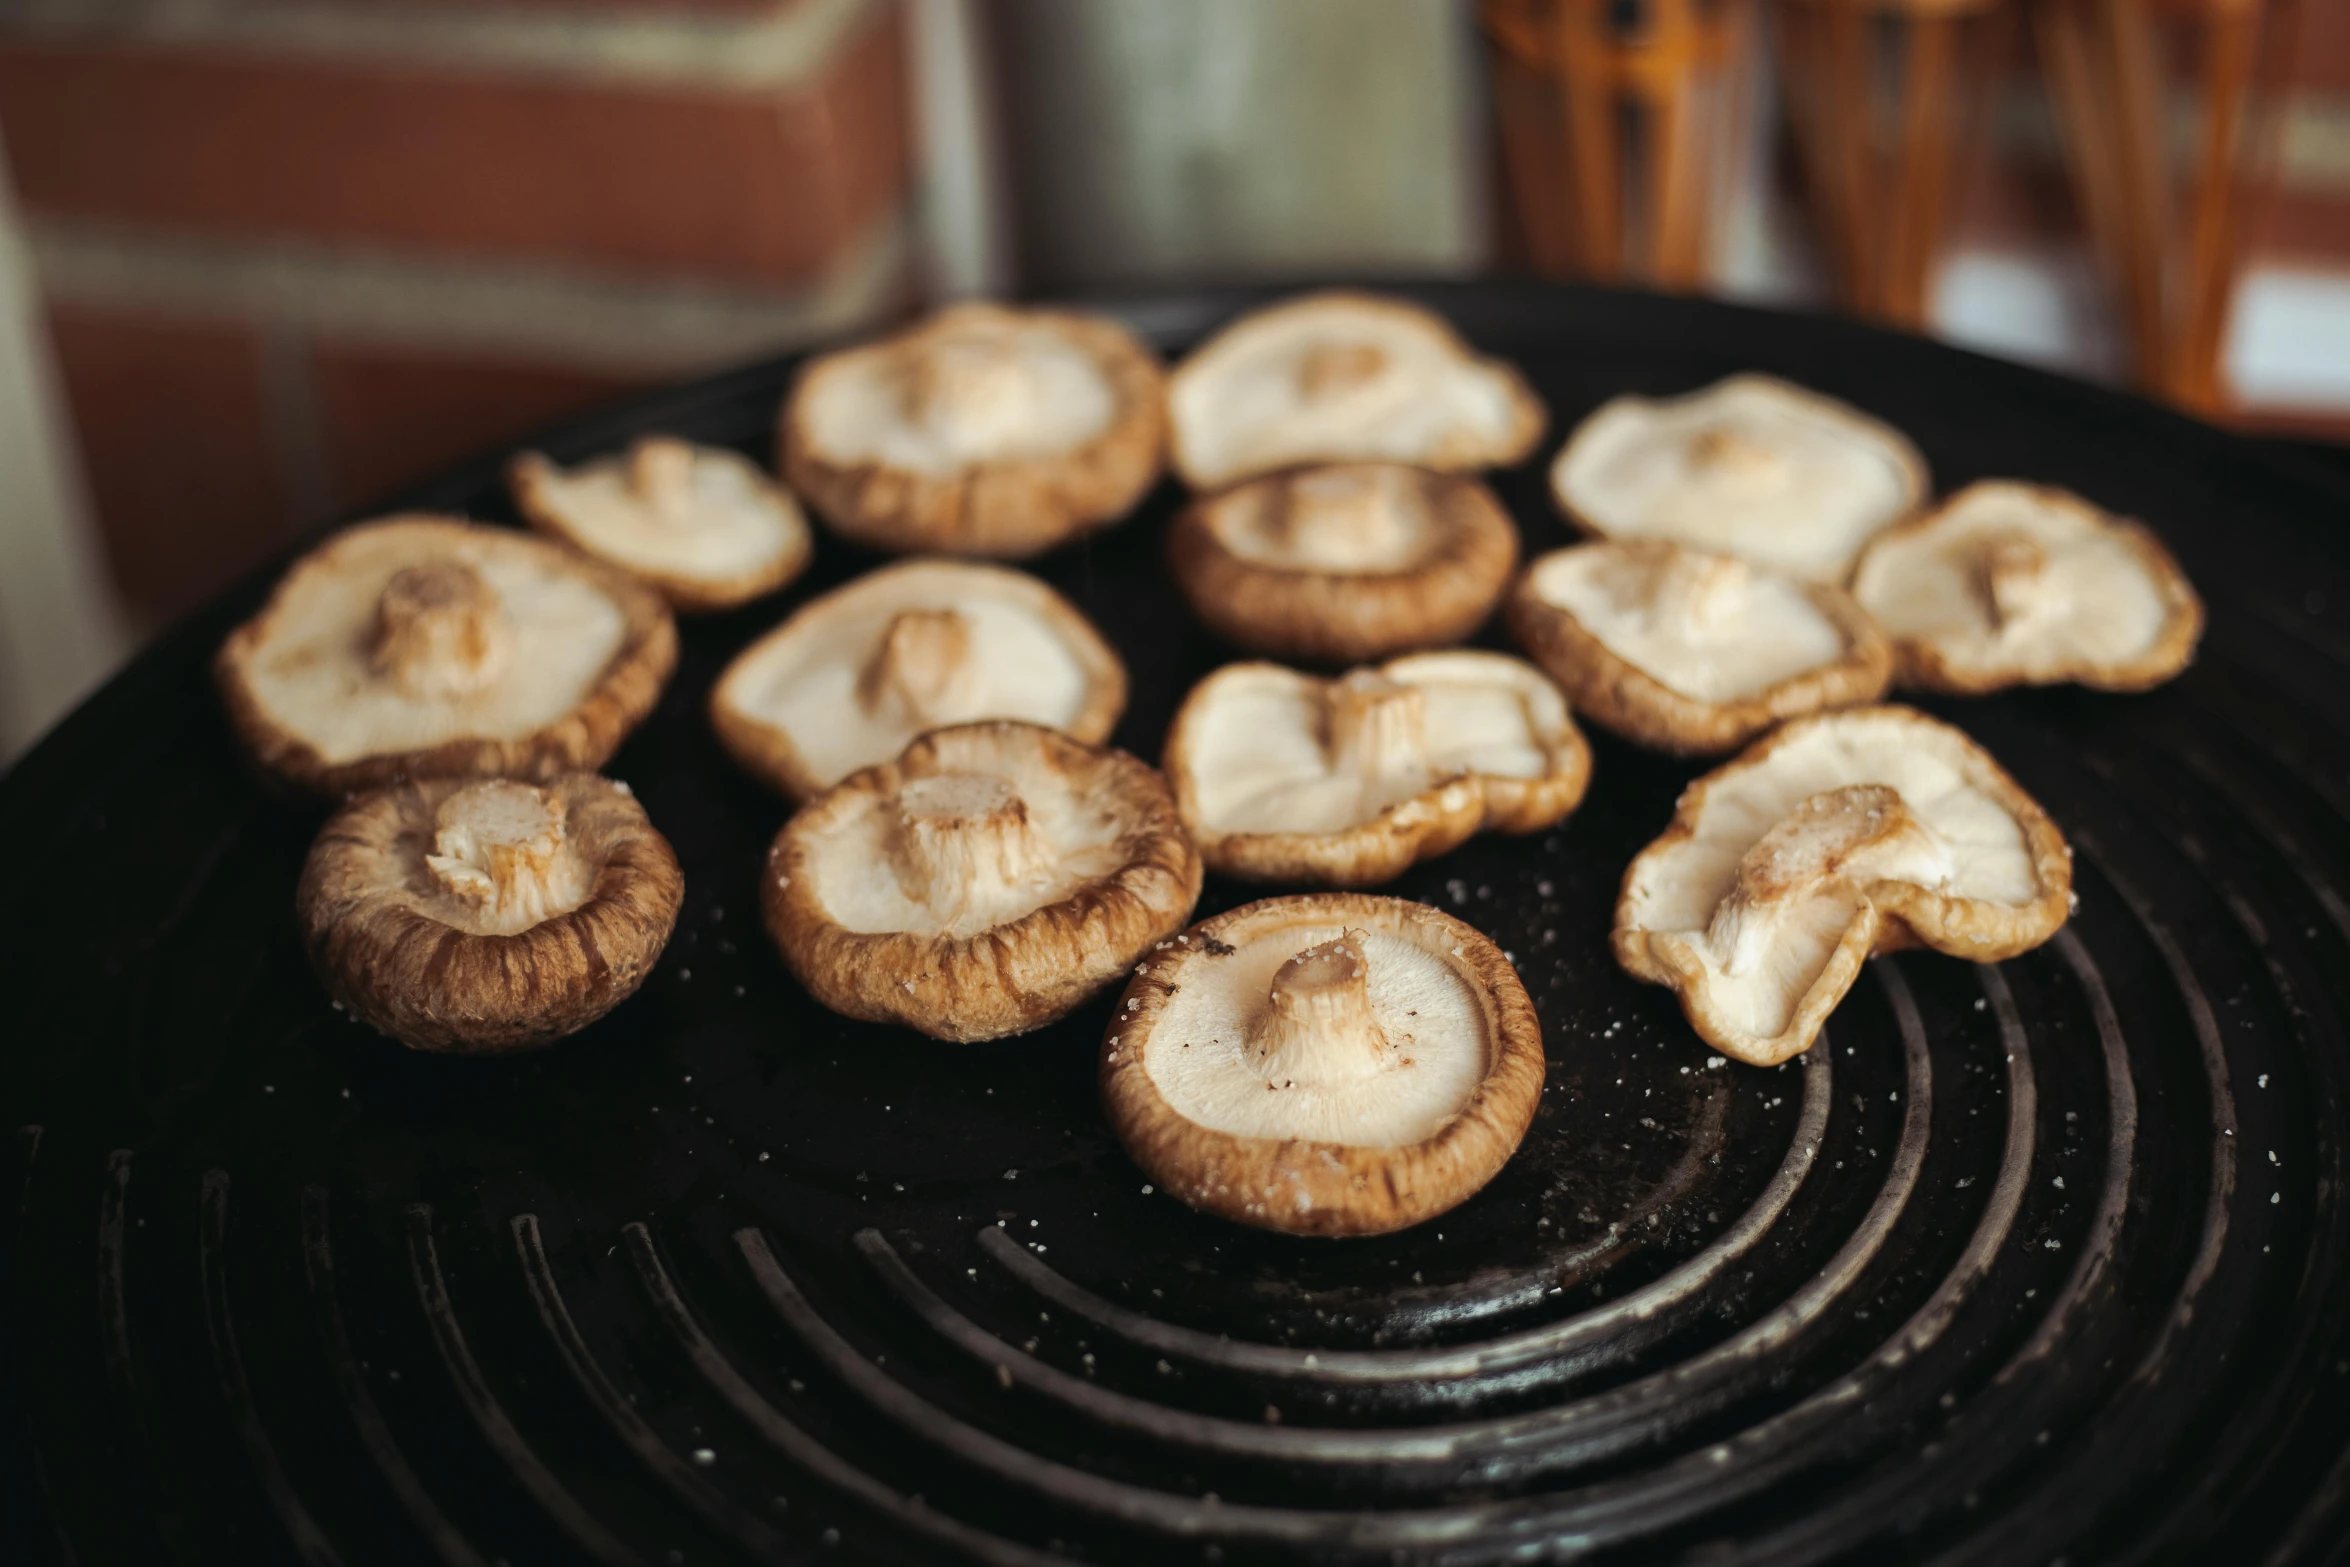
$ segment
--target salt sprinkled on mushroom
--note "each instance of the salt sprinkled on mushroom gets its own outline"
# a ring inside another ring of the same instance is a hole
[[[684,886],[675,855],[624,788],[594,775],[572,774],[541,787],[515,780],[440,779],[401,784],[355,797],[326,823],[312,849],[296,896],[297,914],[312,961],[339,1005],[413,1048],[469,1052],[527,1048],[576,1032],[631,995],[654,966],[675,924]]]
[[[1208,489],[1295,464],[1381,459],[1452,471],[1506,465],[1525,457],[1539,439],[1547,414],[1514,368],[1475,355],[1440,316],[1398,299],[1334,291],[1304,296],[1244,316],[1225,327],[1178,366],[1169,383],[1173,459],[1178,472],[1194,489]]]
[[[1104,1100],[1113,1128],[1145,1174],[1192,1206],[1247,1224],[1296,1234],[1367,1235],[1400,1229],[1455,1207],[1488,1182],[1516,1148],[1533,1116],[1545,1073],[1539,1025],[1522,984],[1502,953],[1478,931],[1434,909],[1397,899],[1331,893],[1258,902],[1207,921],[1146,959],[1113,1015],[1100,1058]]]
[[[1511,596],[1508,618],[1518,640],[1564,690],[1579,713],[1639,743],[1685,754],[1728,751],[1789,716],[1878,700],[1892,679],[1892,651],[1872,619],[1844,591],[1727,556],[1704,553],[1662,540],[1599,541],[1550,553],[1531,564]]]
[[[803,571],[812,553],[812,533],[797,504],[752,464],[735,453],[656,435],[634,441],[624,457],[598,459],[566,471],[535,452],[519,455],[507,468],[517,507],[532,525],[632,574],[659,590],[681,611],[711,611],[729,608],[784,586]]]
[[[863,767],[888,759],[925,730],[985,718],[1013,718],[1056,727],[1090,744],[1106,738],[1124,707],[1127,677],[1116,655],[1078,611],[1043,582],[1016,571],[973,563],[916,560],[877,570],[809,603],[734,659],[710,697],[713,724],[726,747],[746,768],[795,799],[804,799]]]
[[[1231,642],[1266,655],[1346,663],[1457,641],[1476,631],[1500,596],[1517,556],[1517,532],[1491,490],[1473,478],[1384,463],[1352,463],[1271,474],[1197,500],[1178,517],[1170,538],[1170,557],[1178,583],[1200,619]]]
[[[1158,473],[1165,433],[1164,378],[1156,357],[1126,329],[1103,317],[964,303],[890,338],[816,359],[804,370],[782,412],[782,465],[787,477],[845,537],[882,549],[1025,558],[1131,511]]]
[[[1613,945],[1618,961],[1636,977],[1675,988],[1697,1033],[1726,1055],[1756,1065],[1773,1065],[1805,1050],[1871,954],[1919,944],[1982,963],[2012,957],[2049,939],[2069,916],[2071,853],[2048,815],[1962,732],[1906,708],[1883,705],[1794,720],[1685,791],[1669,829],[1631,862],[1617,907]]]
[[[1579,803],[1588,778],[1589,752],[1557,688],[1532,667],[1505,655],[1460,651],[1414,655],[1328,681],[1270,664],[1234,664],[1211,674],[1185,699],[1167,741],[1166,768],[1182,813],[1211,869],[1249,878],[1363,887],[1391,878],[1416,861],[1447,851],[1481,828],[1528,833],[1557,823]]]
[[[1916,508],[1928,490],[1925,460],[1900,432],[1834,400],[1762,375],[1739,375],[1683,397],[1661,400],[1624,396],[1608,401],[1575,430],[1550,470],[1554,496],[1569,518],[1590,533],[1609,538],[1661,538],[1761,562],[1813,580],[1841,583],[1869,538]]]
[[[402,776],[509,775],[541,778],[601,764],[652,707],[676,659],[675,625],[659,596],[619,572],[568,549],[507,530],[430,517],[399,517],[346,529],[295,564],[259,614],[230,634],[215,662],[215,675],[233,726],[261,763],[296,783],[331,794]]]
[[[937,1038],[971,1042],[1027,1032],[1058,1018],[1127,969],[1145,949],[1181,927],[1200,892],[1201,866],[1159,774],[1124,753],[1088,747],[1046,728],[1014,722],[987,722],[934,730],[890,762],[859,772],[803,807],[776,838],[762,885],[763,913],[786,962],[821,1003],[850,1017],[904,1024]]]
[[[2106,690],[2142,691],[2172,678],[2190,662],[2203,622],[2202,605],[2173,557],[2143,525],[2113,517],[2065,490],[2008,481],[1982,481],[1961,491],[1930,512],[1877,538],[1855,574],[1854,593],[1891,635],[1904,685],[1973,695],[2016,685],[2074,682]]]

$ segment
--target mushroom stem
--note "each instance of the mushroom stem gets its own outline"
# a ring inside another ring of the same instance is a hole
[[[985,773],[947,772],[908,780],[898,792],[890,851],[899,880],[910,897],[943,915],[950,927],[965,913],[985,913],[1039,874],[1053,859],[1052,848],[1039,834],[1022,799],[1008,781]]]
[[[1365,559],[1385,559],[1411,543],[1412,518],[1406,511],[1398,474],[1390,468],[1344,468],[1307,471],[1292,480],[1277,526],[1284,541],[1303,563],[1338,570],[1357,568]]]
[[[1334,771],[1353,774],[1368,780],[1407,777],[1426,768],[1425,701],[1421,687],[1394,681],[1372,670],[1356,670],[1329,685],[1326,696],[1327,747]]]
[[[1721,476],[1752,481],[1775,477],[1784,469],[1784,462],[1780,454],[1729,425],[1713,424],[1698,432],[1690,441],[1688,449],[1689,462],[1693,468]]]
[[[917,421],[944,435],[962,442],[983,442],[1017,431],[1030,414],[1034,391],[1028,366],[1008,333],[961,337],[933,344],[916,356],[908,376],[909,412]]]
[[[1270,1087],[1310,1087],[1353,1081],[1371,1076],[1384,1065],[1390,1045],[1373,1012],[1368,993],[1369,965],[1359,931],[1347,930],[1338,937],[1295,954],[1276,970],[1269,986],[1266,1013],[1247,1041],[1247,1050]]]
[[[2055,573],[2049,570],[2048,552],[2033,539],[2012,535],[1995,538],[1984,546],[1978,560],[1978,586],[1996,628],[2004,633],[2048,616],[2057,608],[2062,594]]]
[[[1650,591],[1655,618],[1693,641],[1722,628],[1746,594],[1752,570],[1743,560],[1676,549],[1653,572]]]
[[[440,888],[467,908],[473,930],[482,934],[516,934],[585,902],[592,881],[578,855],[569,851],[564,817],[545,790],[512,780],[488,780],[453,793],[436,809],[433,845],[424,862]]]
[[[627,459],[627,477],[630,490],[655,519],[672,524],[690,520],[693,509],[694,450],[690,444],[671,436],[642,437],[631,445]]]
[[[1814,794],[1797,805],[1754,844],[1740,860],[1730,892],[1717,907],[1708,927],[1707,941],[1726,974],[1735,977],[1753,973],[1766,955],[1772,934],[1790,914],[1821,893],[1853,890],[1868,882],[1891,879],[1932,887],[1946,883],[1952,871],[1951,856],[1939,838],[1911,812],[1896,789],[1880,784],[1855,784]]]
[[[456,561],[437,561],[401,569],[388,580],[377,601],[368,660],[373,670],[413,697],[432,699],[461,695],[479,690],[495,679],[505,662],[506,646],[499,596],[472,566]]]
[[[1378,344],[1340,341],[1318,345],[1303,355],[1299,367],[1299,387],[1306,401],[1317,401],[1341,395],[1375,380],[1388,367],[1388,353]]]
[[[856,689],[859,704],[868,714],[905,720],[926,727],[948,714],[958,698],[966,694],[972,673],[970,621],[954,608],[919,608],[902,611],[891,619],[871,658],[860,672]]]

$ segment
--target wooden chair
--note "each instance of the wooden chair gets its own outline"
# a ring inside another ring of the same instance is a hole
[[[1980,99],[1979,47],[1995,0],[1782,0],[1775,13],[1786,100],[1822,251],[1840,302],[1856,312],[1915,330],[1924,324],[1960,137]]]
[[[1739,122],[1740,61],[1750,29],[1748,0],[1481,0],[1480,19],[1495,48],[1505,168],[1533,264],[1541,271],[1681,289],[1699,286],[1706,273],[1716,169],[1728,130]]]
[[[2195,412],[2218,413],[2229,400],[2218,369],[2249,222],[2273,183],[2280,91],[2301,21],[2299,0],[2031,0],[2042,69],[2058,118],[2078,207],[2123,318],[2140,386]],[[2187,168],[2178,167],[2169,89],[2175,77],[2191,77],[2198,107]]]

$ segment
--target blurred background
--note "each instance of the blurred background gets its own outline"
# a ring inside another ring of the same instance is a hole
[[[630,391],[891,322],[948,296],[1112,291],[1210,280],[1530,273],[1850,311],[1987,351],[2126,386],[2248,431],[2350,440],[2350,0],[707,0],[0,0],[0,762],[18,752],[156,630],[315,525],[369,508],[413,479]]]

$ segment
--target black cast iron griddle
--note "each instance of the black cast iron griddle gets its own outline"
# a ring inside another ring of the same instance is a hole
[[[1392,887],[1466,916],[1511,951],[1542,1011],[1550,1085],[1525,1147],[1487,1191],[1448,1216],[1386,1240],[1299,1242],[1197,1217],[1148,1187],[1105,1130],[1093,1085],[1108,997],[1035,1037],[950,1047],[823,1013],[791,981],[757,925],[753,877],[784,808],[725,761],[701,716],[718,669],[790,604],[872,563],[831,540],[790,598],[687,627],[682,666],[657,715],[615,759],[687,867],[687,911],[658,973],[608,1021],[544,1054],[473,1061],[405,1053],[332,1011],[297,949],[289,898],[319,811],[264,792],[239,765],[205,677],[208,654],[266,586],[255,581],[165,639],[0,784],[0,1000],[12,1181],[6,1344],[18,1408],[10,1507],[32,1558],[86,1563],[1499,1561],[2316,1564],[2350,1555],[2350,1250],[2343,1187],[2350,1094],[2350,497],[2202,426],[2078,385],[1836,321],[1529,285],[1415,291],[1528,371],[1562,431],[1614,392],[1673,392],[1756,367],[1852,400],[1913,434],[1945,488],[1988,474],[2056,481],[2151,523],[2178,549],[2213,612],[2201,662],[2170,689],[2137,699],[2059,690],[1932,706],[1984,742],[2051,811],[2079,850],[2079,915],[2051,946],[1993,969],[1923,953],[1875,962],[1808,1057],[1775,1071],[1728,1065],[1696,1041],[1668,994],[1624,978],[1603,942],[1618,876],[1696,770],[1598,737],[1590,800],[1556,833],[1473,842]],[[1152,757],[1179,695],[1220,658],[1160,571],[1167,488],[1130,523],[1039,564],[1121,647],[1135,681],[1119,743]],[[785,363],[655,397],[549,439],[566,460],[660,429],[767,455]],[[1117,308],[1173,352],[1258,295],[1132,300]],[[1533,552],[1564,542],[1536,463],[1498,480]],[[488,463],[409,496],[420,506],[509,516]],[[1252,895],[1211,881],[1202,915]]]

